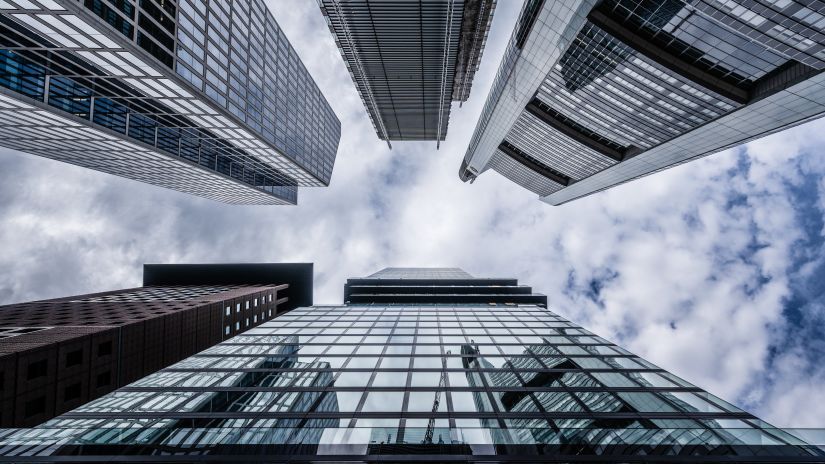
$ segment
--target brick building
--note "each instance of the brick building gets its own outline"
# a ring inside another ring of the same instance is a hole
[[[144,287],[0,306],[0,427],[32,426],[79,406],[214,345],[312,299],[312,264],[254,264],[250,265],[147,265],[144,270]]]

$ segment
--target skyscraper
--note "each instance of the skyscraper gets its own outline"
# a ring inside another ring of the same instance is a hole
[[[340,122],[262,0],[117,1],[21,0],[0,3],[0,145],[14,149],[228,203],[251,204],[296,204],[298,186],[328,186],[340,137]]]
[[[312,304],[312,264],[242,264],[238,265],[145,265],[143,287],[9,305],[0,308],[0,427],[32,426],[77,407],[245,331],[298,306]]]
[[[0,452],[5,460],[26,459],[47,462],[88,457],[116,460],[118,455],[130,454],[133,460],[161,462],[173,455],[176,462],[245,462],[264,459],[268,462],[787,462],[823,462],[825,452],[688,383],[546,309],[546,298],[513,279],[476,279],[460,269],[390,268],[365,278],[349,279],[345,287],[345,304],[301,307],[33,429],[0,431]]]
[[[362,0],[319,0],[319,4],[352,77],[379,138],[388,141],[430,140],[443,141],[446,136],[452,101],[466,101],[469,96],[473,78],[481,59],[494,9],[497,0],[404,0],[389,2]]]
[[[825,113],[825,7],[819,2],[797,1],[597,0],[526,0],[487,101],[460,168],[460,179],[471,181],[490,168],[540,196],[543,202],[558,205],[819,117]]]

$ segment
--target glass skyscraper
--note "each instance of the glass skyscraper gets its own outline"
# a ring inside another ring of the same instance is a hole
[[[764,0],[526,0],[459,173],[463,181],[472,180],[490,168],[540,196],[543,202],[558,205],[825,115],[825,5],[820,1]]]
[[[0,3],[0,141],[2,146],[224,202],[247,204],[296,204],[298,186],[328,186],[340,137],[340,122],[262,0],[116,0],[11,0]]]
[[[417,269],[395,268],[346,282],[344,305],[318,305],[296,309],[35,428],[1,431],[0,444],[1,459],[46,462],[87,458],[116,460],[120,454],[137,461],[304,462],[767,462],[824,462],[825,452],[786,431],[780,430],[576,325],[546,308],[546,298],[513,279],[478,279],[459,269]]]
[[[475,73],[479,65],[497,0],[402,0],[388,1],[352,0],[318,0],[320,6],[379,138],[389,141],[436,140],[439,144],[446,136],[452,101],[467,101]]]
[[[268,264],[144,265],[144,285],[140,287],[0,306],[0,427],[31,427],[78,407],[245,331],[292,309],[312,305],[313,265],[292,263]]]

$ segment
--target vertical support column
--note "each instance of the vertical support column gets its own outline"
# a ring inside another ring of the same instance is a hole
[[[45,104],[49,104],[50,84],[50,75],[46,73],[44,80],[44,95],[43,100]]]
[[[94,119],[95,105],[96,97],[92,96],[90,98],[89,120],[92,123]]]

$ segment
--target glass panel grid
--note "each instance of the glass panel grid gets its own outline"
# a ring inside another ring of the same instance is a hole
[[[5,453],[24,451],[15,444],[52,444],[58,438],[63,444],[153,446],[199,452],[213,446],[306,446],[302,452],[382,454],[397,452],[385,446],[452,446],[439,452],[473,455],[468,445],[519,445],[499,452],[518,454],[521,445],[548,447],[547,454],[565,452],[563,447],[576,444],[580,454],[625,454],[627,444],[673,456],[689,448],[691,455],[704,454],[743,458],[767,452],[813,459],[818,451],[792,435],[779,430],[614,345],[542,307],[527,305],[374,305],[316,306],[294,310],[35,428],[10,434],[0,431]]]
[[[66,8],[54,2],[27,2],[21,7],[1,3],[0,34],[5,46],[0,57],[0,85],[96,128],[103,128],[145,145],[141,148],[192,164],[178,163],[180,173],[202,169],[215,173],[211,177],[196,172],[187,183],[174,178],[175,171],[155,163],[145,170],[130,143],[128,152],[118,159],[90,159],[81,155],[89,150],[101,157],[106,153],[70,136],[45,143],[49,150],[42,150],[38,131],[30,131],[25,139],[5,146],[215,199],[235,203],[295,204],[297,185],[326,185],[329,181],[340,135],[340,123],[262,2],[240,2],[236,10],[224,2],[212,1],[207,12],[203,2],[149,2],[87,0],[77,7],[70,3]],[[174,37],[180,19],[180,33],[192,24],[186,13],[204,12],[212,21],[203,36],[212,46],[205,52],[193,42],[177,43]],[[264,37],[274,34],[286,48],[277,53],[263,46]],[[166,76],[165,64],[192,85]],[[116,30],[110,31],[85,13],[84,7]],[[236,22],[229,37],[226,11],[232,11]],[[135,47],[111,40],[119,34],[135,43]],[[227,95],[240,95],[242,107],[227,101]],[[248,188],[223,189],[226,183],[245,183]],[[206,73],[206,84],[194,82],[197,72]],[[245,79],[241,84],[226,72],[228,68]],[[162,62],[147,61],[138,48]],[[174,66],[174,54],[181,53],[181,66]],[[271,75],[282,79],[270,82],[262,77]],[[15,140],[15,134],[9,133],[3,139]],[[243,23],[252,21],[252,33]],[[64,157],[61,152],[78,149]],[[204,56],[206,66],[195,57]]]

